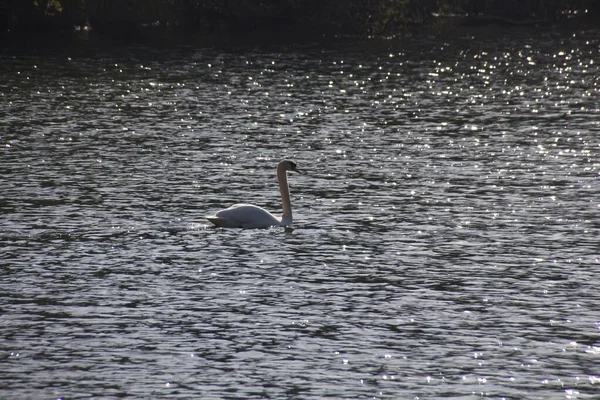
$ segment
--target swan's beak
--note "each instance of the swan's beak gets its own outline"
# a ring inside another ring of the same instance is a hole
[[[291,170],[300,174],[302,174],[302,173],[301,171],[296,168],[298,167],[292,167],[292,168]]]

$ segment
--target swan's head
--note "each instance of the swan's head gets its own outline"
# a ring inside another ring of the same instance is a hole
[[[283,160],[279,162],[278,167],[279,168],[281,168],[286,171],[293,171],[298,173],[302,173],[297,169],[297,166],[295,162],[290,160]]]

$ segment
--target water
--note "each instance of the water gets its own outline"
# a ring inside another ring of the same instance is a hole
[[[276,398],[504,398],[508,399],[595,398],[600,397],[599,190],[600,112],[599,33],[496,31],[385,41],[332,40],[328,43],[184,45],[175,47],[109,46],[82,43],[71,47],[12,47],[0,53],[0,165],[2,188],[0,231],[0,345],[2,398]],[[293,158],[306,174],[290,176],[295,229],[233,230],[211,228],[201,217],[240,201],[280,210],[274,165],[283,157]]]

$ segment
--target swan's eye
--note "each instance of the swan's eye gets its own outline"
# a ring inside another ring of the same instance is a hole
[[[292,162],[290,162],[290,165],[293,170],[295,170],[297,167],[296,163]]]

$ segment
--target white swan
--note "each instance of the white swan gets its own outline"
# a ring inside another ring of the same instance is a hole
[[[286,226],[291,225],[293,219],[291,205],[287,175],[287,171],[292,171],[300,173],[295,162],[288,160],[281,160],[277,166],[277,176],[282,200],[283,214],[281,217],[274,216],[263,208],[249,204],[236,204],[226,209],[218,211],[214,216],[205,216],[206,219],[218,227],[233,228],[244,228],[248,229],[255,228],[267,228],[273,226]]]

